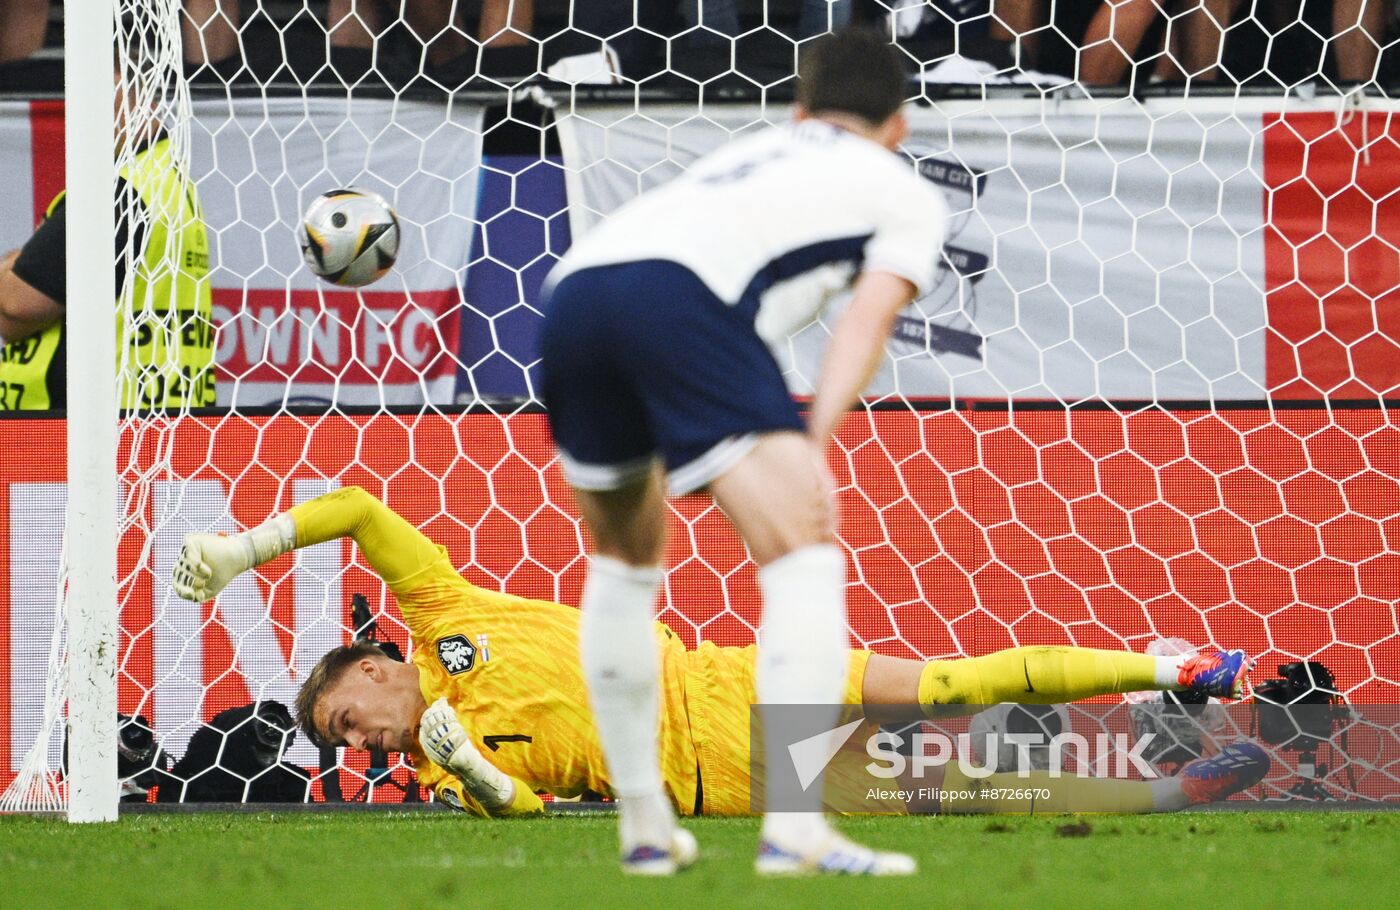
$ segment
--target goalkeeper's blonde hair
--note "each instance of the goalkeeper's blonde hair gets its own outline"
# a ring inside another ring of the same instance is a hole
[[[326,745],[326,739],[317,728],[314,720],[315,708],[326,691],[337,683],[348,668],[364,658],[374,658],[389,659],[375,643],[366,641],[360,641],[330,650],[317,662],[300,689],[295,701],[296,722],[309,739],[319,746]]]

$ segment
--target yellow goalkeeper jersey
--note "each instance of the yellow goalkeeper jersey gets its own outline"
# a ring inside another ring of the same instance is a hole
[[[441,547],[438,558],[405,588],[395,590],[414,643],[413,661],[420,671],[420,687],[427,704],[445,696],[484,756],[499,769],[534,790],[542,790],[564,798],[577,797],[586,790],[612,795],[578,657],[578,610],[554,603],[524,599],[476,587],[457,574]],[[697,783],[697,759],[683,706],[685,648],[670,630],[658,623],[655,634],[662,651],[663,692],[660,722],[661,761],[665,784],[678,812],[692,813]],[[419,754],[413,757],[421,783],[435,790],[456,778]]]
[[[419,670],[421,691],[428,705],[445,696],[483,755],[530,791],[544,791],[569,799],[589,790],[610,796],[611,791],[578,657],[578,610],[554,603],[526,599],[477,587],[458,574],[446,552],[373,496],[350,486],[292,509],[300,545],[349,533],[397,598],[413,642],[413,662]],[[698,780],[697,762],[684,707],[686,652],[674,633],[659,623],[654,626],[662,654],[661,756],[665,783],[679,813],[693,813]],[[412,755],[421,783],[451,803],[485,815],[484,810],[462,790],[455,777],[418,753]]]
[[[587,790],[612,795],[578,656],[579,610],[551,602],[530,600],[474,586],[455,571],[447,552],[374,497],[359,488],[347,487],[293,508],[299,547],[350,534],[367,560],[395,594],[409,628],[422,694],[428,705],[445,696],[484,757],[519,782],[516,787],[572,799]],[[678,814],[744,815],[750,813],[749,706],[755,701],[756,648],[722,648],[706,642],[692,652],[663,624],[655,623],[655,633],[661,652],[660,756],[664,783]],[[465,791],[456,777],[417,752],[411,754],[421,783],[450,804],[482,815],[490,814]],[[857,704],[869,651],[850,654],[846,700]]]

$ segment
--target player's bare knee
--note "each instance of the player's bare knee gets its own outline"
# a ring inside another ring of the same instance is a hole
[[[633,537],[623,537],[611,539],[605,542],[600,538],[596,541],[595,551],[599,555],[615,559],[635,567],[658,566],[663,560],[665,543],[663,535],[652,539]]]
[[[805,547],[834,542],[832,515],[831,508],[820,501],[799,506],[781,515],[776,515],[756,526],[750,525],[744,537],[755,560],[759,565],[765,565]]]
[[[598,554],[612,558],[634,566],[652,566],[660,564],[664,556],[665,542],[665,519],[658,521],[645,513],[630,521],[603,521],[589,524],[595,540],[595,550]]]

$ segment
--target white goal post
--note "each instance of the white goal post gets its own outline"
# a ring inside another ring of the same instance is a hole
[[[70,320],[67,328],[69,389],[84,391],[70,397],[67,425],[68,479],[65,592],[68,633],[68,820],[75,822],[115,821],[118,807],[117,744],[117,480],[117,332],[114,320],[101,317]],[[70,300],[105,301],[117,298],[113,270],[101,265],[116,233],[114,208],[115,172],[112,139],[116,134],[111,61],[115,39],[114,16],[70,0],[65,14],[68,184],[67,283]],[[133,79],[130,66],[122,66],[123,78]]]

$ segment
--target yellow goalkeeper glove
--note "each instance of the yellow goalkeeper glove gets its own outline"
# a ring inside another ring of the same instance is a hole
[[[172,572],[172,587],[181,598],[197,602],[205,602],[214,598],[238,575],[296,548],[296,526],[290,515],[283,514],[245,532],[229,537],[214,534],[198,533],[187,534],[181,554]]]
[[[492,765],[476,748],[445,698],[439,698],[425,712],[420,723],[419,740],[426,756],[440,766],[458,776],[468,791],[489,811],[498,811],[511,805],[515,796],[515,785],[511,778]]]
[[[213,599],[238,575],[252,567],[251,558],[239,538],[210,534],[192,533],[186,535],[184,545],[172,573],[172,586],[177,594],[184,599],[202,603]]]

